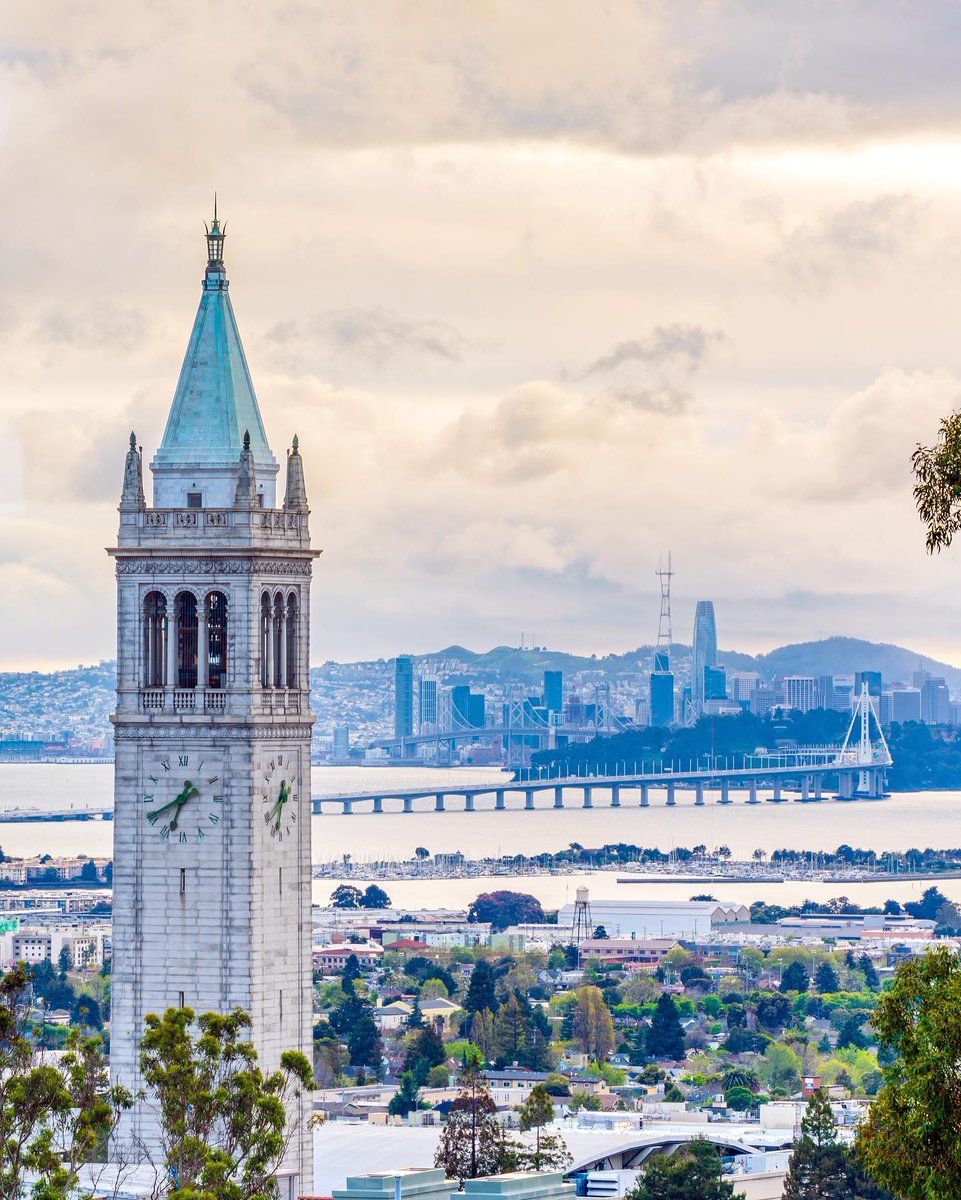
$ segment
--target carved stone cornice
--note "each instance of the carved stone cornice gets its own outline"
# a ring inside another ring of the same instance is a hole
[[[116,569],[118,575],[275,575],[289,577],[308,577],[312,575],[312,563],[310,559],[249,558],[234,557],[212,558],[199,555],[191,558],[181,557],[117,558]]]
[[[281,725],[193,725],[127,724],[115,723],[114,740],[123,740],[232,741],[286,741],[309,740],[311,736],[311,724]]]

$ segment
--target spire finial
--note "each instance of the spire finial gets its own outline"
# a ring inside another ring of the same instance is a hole
[[[250,437],[249,430],[245,430],[243,440],[243,448],[246,452],[250,450]]]
[[[134,431],[131,431],[129,439],[129,445],[131,450],[136,450],[136,436]]]
[[[214,198],[214,220],[215,224],[218,220],[217,201],[217,193],[215,189]]]
[[[238,478],[235,496],[235,507],[239,509],[252,509],[257,507],[258,501],[254,456],[250,446],[250,438],[249,431],[245,431],[243,441],[243,448],[240,455]]]
[[[126,455],[120,507],[120,512],[126,512],[142,510],[146,507],[143,487],[142,458],[136,443],[136,434],[132,431],[130,435],[128,451]]]
[[[293,451],[298,452],[299,443],[299,439],[297,434],[293,435],[292,443]]]
[[[299,439],[295,434],[292,440],[292,448],[287,457],[287,474],[285,503],[284,507],[287,511],[307,513],[308,509],[302,459],[299,454]]]
[[[218,212],[218,199],[216,191],[214,197],[214,212],[213,219],[208,229],[205,224],[208,255],[207,274],[208,280],[212,272],[217,274],[217,286],[224,286],[226,282],[224,278],[223,248],[226,229],[226,222],[221,229]]]

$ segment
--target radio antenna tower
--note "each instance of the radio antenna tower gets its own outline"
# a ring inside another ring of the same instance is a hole
[[[661,601],[657,645],[655,659],[657,670],[669,670],[670,650],[673,639],[672,634],[671,609],[670,596],[672,575],[671,554],[669,550],[667,557],[667,569],[664,569],[663,560],[659,560],[659,566],[656,573],[660,583]]]
[[[577,966],[580,966],[582,942],[592,936],[593,929],[588,889],[582,886],[577,888],[572,924],[571,940],[575,949]]]

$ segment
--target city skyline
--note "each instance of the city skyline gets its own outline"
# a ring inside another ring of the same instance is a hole
[[[961,572],[955,553],[928,560],[911,497],[909,455],[961,395],[961,361],[952,316],[961,281],[957,243],[961,109],[949,55],[961,18],[946,2],[913,13],[894,3],[805,12],[757,4],[621,7],[600,20],[595,5],[484,9],[470,29],[442,8],[379,4],[375,20],[337,2],[291,26],[274,4],[233,17],[215,78],[208,69],[213,7],[79,11],[61,4],[57,21],[24,9],[10,16],[10,63],[0,89],[11,118],[1,157],[8,186],[2,255],[11,297],[0,311],[0,350],[7,372],[0,422],[8,462],[0,521],[0,668],[42,668],[113,657],[109,576],[98,559],[115,523],[116,451],[134,427],[149,457],[156,449],[182,351],[196,278],[193,247],[216,188],[230,224],[235,301],[273,442],[294,428],[310,451],[310,490],[329,586],[315,612],[314,639],[323,656],[354,659],[451,643],[508,644],[532,627],[540,643],[605,653],[651,640],[659,548],[675,548],[677,620],[705,593],[724,606],[727,644],[750,651],[840,633],[912,645],[935,657],[961,663],[954,599]]]

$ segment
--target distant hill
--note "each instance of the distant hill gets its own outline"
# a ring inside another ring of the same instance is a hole
[[[761,673],[770,676],[777,674],[806,674],[813,675],[830,673],[848,674],[864,670],[880,671],[885,681],[902,681],[910,683],[913,673],[920,668],[932,675],[944,677],[952,692],[961,691],[961,669],[898,646],[846,637],[834,637],[818,641],[787,645],[755,659]]]

